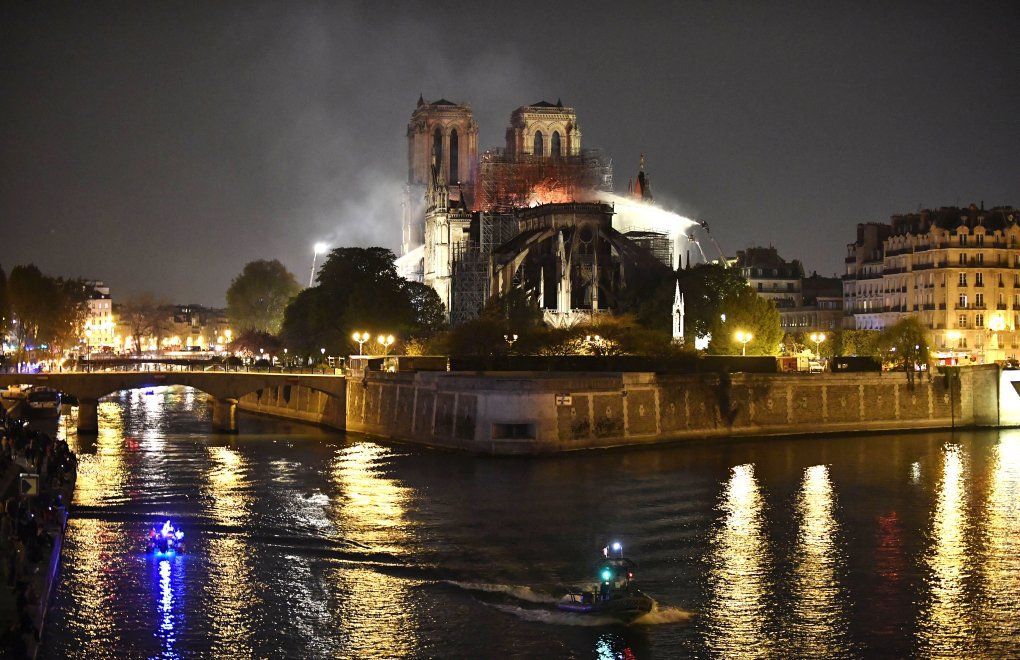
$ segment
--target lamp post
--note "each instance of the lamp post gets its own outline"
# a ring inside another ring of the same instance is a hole
[[[505,334],[504,337],[505,340],[508,344],[508,354],[512,349],[512,345],[516,342],[518,338],[518,334]]]
[[[377,338],[377,342],[382,346],[383,350],[383,354],[385,357],[388,353],[388,348],[393,344],[395,340],[393,335],[379,335]]]
[[[811,333],[810,340],[816,344],[816,356],[819,363],[821,363],[820,348],[820,344],[826,340],[826,335],[823,333]]]
[[[359,356],[363,356],[363,344],[370,340],[370,336],[369,332],[365,331],[366,332],[353,332],[353,339],[358,343],[359,347]]]
[[[328,249],[328,245],[322,242],[317,242],[313,248],[313,256],[308,287],[313,287],[315,269],[316,257],[320,254],[324,253]]]
[[[751,333],[742,331],[736,331],[735,336],[736,340],[742,344],[742,356],[746,356],[746,344],[752,340],[753,336]]]

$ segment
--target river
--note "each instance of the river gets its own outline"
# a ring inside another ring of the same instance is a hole
[[[488,458],[379,443],[296,423],[240,414],[238,436],[211,435],[208,397],[185,387],[121,392],[101,402],[99,437],[67,437],[81,461],[61,576],[43,640],[43,657],[558,658],[1019,656],[1020,643],[1020,431],[971,431],[699,443],[629,450],[595,451],[549,458]],[[638,565],[637,582],[658,602],[653,612],[630,625],[555,610],[554,600],[570,586],[590,581],[602,547],[618,539]],[[144,554],[143,537],[150,526],[169,517],[181,524],[190,552],[168,559]]]

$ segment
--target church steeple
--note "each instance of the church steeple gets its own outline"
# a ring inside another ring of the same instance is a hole
[[[648,178],[645,172],[645,155],[641,152],[639,163],[639,171],[632,190],[629,191],[634,198],[651,203],[653,199]]]
[[[684,323],[685,307],[684,298],[679,288],[679,281],[677,281],[676,286],[673,308],[672,312],[673,320],[673,341],[681,344],[684,340]]]

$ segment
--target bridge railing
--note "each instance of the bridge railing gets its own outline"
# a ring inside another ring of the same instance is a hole
[[[252,373],[262,373],[308,375],[343,375],[343,370],[339,368],[323,367],[267,367],[247,365],[233,365],[194,363],[177,364],[160,362],[159,363],[109,364],[81,364],[76,367],[66,368],[56,371],[30,373],[67,373],[142,372],[151,373],[184,372]],[[16,369],[11,369],[3,373],[18,373]]]

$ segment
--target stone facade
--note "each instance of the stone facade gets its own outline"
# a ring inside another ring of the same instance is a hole
[[[973,205],[967,208],[948,207],[892,217],[889,224],[869,223],[858,225],[857,242],[849,244],[843,286],[845,327],[878,331],[910,315],[916,315],[933,333],[940,358],[954,362],[962,356],[977,363],[1015,359],[1020,353],[1020,215],[1012,206],[986,210]]]

